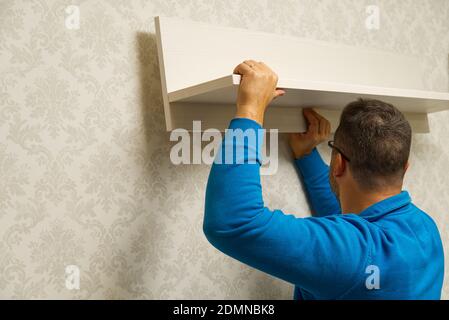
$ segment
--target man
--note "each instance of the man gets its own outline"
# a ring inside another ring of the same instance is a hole
[[[333,141],[328,144],[333,149],[330,168],[322,160],[315,147],[330,135],[330,123],[312,110],[303,111],[309,125],[306,133],[291,135],[290,143],[314,212],[315,217],[299,218],[264,207],[259,173],[261,140],[241,139],[234,147],[242,150],[243,161],[214,163],[211,170],[207,187],[203,230],[207,238],[217,249],[246,264],[289,282],[295,285],[294,299],[440,299],[444,269],[443,248],[437,227],[431,218],[412,203],[408,192],[402,190],[403,178],[407,169],[411,140],[411,126],[397,109],[386,103],[374,100],[359,100],[348,105],[343,112]],[[247,60],[235,68],[234,72],[242,75],[238,94],[236,115],[228,129],[240,129],[246,132],[262,129],[265,110],[272,99],[286,93],[277,87],[277,75],[262,62]],[[235,140],[226,134],[222,146],[222,154]]]

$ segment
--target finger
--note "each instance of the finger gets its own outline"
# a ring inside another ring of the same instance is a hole
[[[260,63],[256,61],[251,59],[246,59],[248,60],[244,60],[244,64],[245,63],[252,65],[257,65]]]
[[[318,113],[315,109],[311,109],[311,111],[315,117],[319,120],[320,124],[320,128],[319,130],[321,136],[326,137],[330,134],[330,130],[331,128],[330,123],[325,117]]]
[[[314,108],[310,108],[310,110],[314,115],[316,117],[319,119],[325,119],[322,115],[317,112]]]
[[[286,90],[282,88],[276,88],[276,91],[280,93],[281,94],[285,94],[286,92]]]
[[[305,107],[307,108],[303,108],[303,112],[306,113],[314,114],[313,113],[313,109],[309,107]]]
[[[303,109],[303,113],[309,125],[313,123],[318,124],[318,118],[315,114],[312,109],[308,108],[304,108],[306,109]]]
[[[255,69],[259,69],[259,67],[260,67],[258,62],[254,60],[246,60],[242,63],[244,63],[248,65],[252,68]]]
[[[327,128],[326,119],[322,117],[320,117],[319,120],[319,133],[321,137],[322,135],[323,139],[326,135],[326,132]]]
[[[311,109],[311,111],[316,118],[320,121],[320,125],[322,125],[325,130],[328,126],[328,123],[330,127],[330,124],[327,118],[326,118],[320,114],[314,109]],[[326,124],[321,124],[321,121],[324,121],[325,123]],[[326,131],[322,132],[325,133],[325,132]]]
[[[250,66],[244,63],[240,63],[240,64],[236,66],[233,72],[235,74],[237,74],[244,75],[254,71]]]
[[[313,135],[317,135],[318,133],[319,128],[319,124],[318,120],[308,109],[304,109],[303,113],[308,123],[308,127],[307,134]]]
[[[308,126],[306,133],[309,138],[313,138],[313,139],[317,138],[319,130],[319,124],[317,123],[310,123]]]
[[[259,68],[263,73],[271,75],[275,80],[277,86],[279,76],[268,66],[263,62],[259,62],[258,68]]]
[[[285,93],[285,90],[281,89],[276,89],[274,94],[274,98],[273,99],[277,98],[277,97],[285,95],[286,91]]]
[[[261,61],[259,61],[258,64],[258,66],[268,71],[273,72],[271,68],[263,62]]]

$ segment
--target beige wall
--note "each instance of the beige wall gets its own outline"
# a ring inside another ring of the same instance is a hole
[[[205,165],[175,166],[169,162],[170,138],[165,130],[153,21],[155,15],[176,16],[217,24],[374,47],[418,56],[425,62],[424,79],[427,89],[448,91],[449,15],[449,0],[368,1],[355,0],[239,1],[231,0],[176,1],[158,0],[142,1],[22,1],[0,0],[0,298],[209,298],[290,299],[293,286],[247,267],[221,254],[208,244],[202,233],[204,191],[209,168]],[[438,223],[446,248],[448,248],[449,168],[449,112],[430,116],[431,134],[414,136],[410,167],[405,188],[410,191],[415,203],[429,213]],[[277,175],[262,178],[267,206],[306,216],[309,212],[303,191],[291,162],[284,136],[280,136],[280,167]],[[377,2],[381,10],[380,31],[369,31],[364,28],[365,6]],[[81,5],[81,24],[79,30],[69,30],[64,27],[65,7],[71,4]],[[79,266],[81,273],[80,291],[68,291],[65,286],[65,267],[72,264]],[[449,286],[446,280],[443,297],[449,299]],[[329,150],[321,148],[327,160]]]

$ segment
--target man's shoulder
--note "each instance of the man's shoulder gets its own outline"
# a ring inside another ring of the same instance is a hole
[[[436,226],[435,222],[431,215],[416,205],[411,201],[407,206],[402,209],[385,216],[383,220],[386,221],[392,220],[405,221],[412,223],[413,222],[418,223],[422,223]]]
[[[381,219],[373,223],[378,227],[382,234],[388,235],[389,238],[394,239],[409,239],[407,242],[408,244],[410,239],[416,239],[418,242],[427,243],[430,237],[436,240],[440,239],[440,234],[436,223],[432,216],[414,204],[410,202],[407,206],[396,212],[386,215]]]
[[[414,220],[417,220],[417,223],[424,223],[430,226],[431,226],[437,230],[438,230],[438,228],[437,224],[431,215],[415,205],[416,204],[411,203],[411,205],[413,208],[414,216]]]

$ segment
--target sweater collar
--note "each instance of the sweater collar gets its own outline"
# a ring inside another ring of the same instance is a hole
[[[398,209],[411,203],[411,199],[409,193],[403,189],[400,193],[380,201],[370,206],[361,212],[359,215],[360,216],[368,220],[376,220],[382,216],[390,213]]]

